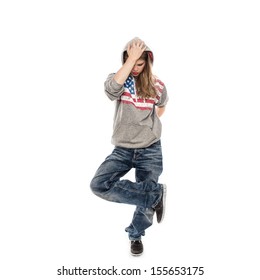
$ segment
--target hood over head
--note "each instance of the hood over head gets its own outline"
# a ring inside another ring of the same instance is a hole
[[[122,56],[121,57],[122,63],[124,63],[124,54],[127,50],[128,46],[132,44],[133,42],[137,40],[141,40],[140,38],[136,37],[135,37],[126,44],[122,52]],[[154,57],[153,53],[149,47],[145,44],[146,47],[145,52],[148,52],[148,55],[152,63],[153,63],[154,59]]]

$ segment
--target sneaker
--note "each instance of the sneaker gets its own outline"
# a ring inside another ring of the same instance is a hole
[[[131,254],[134,256],[140,256],[143,252],[143,245],[141,240],[135,240],[131,241]]]
[[[156,205],[154,209],[156,213],[157,218],[157,222],[160,223],[161,223],[164,217],[165,212],[166,200],[166,186],[164,183],[162,186],[162,196],[160,202]]]

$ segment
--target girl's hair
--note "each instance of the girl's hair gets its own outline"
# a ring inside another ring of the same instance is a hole
[[[152,73],[152,59],[151,61],[152,53],[150,57],[148,50],[147,52],[146,50],[141,56],[139,59],[141,59],[145,61],[145,65],[143,71],[136,78],[136,85],[137,95],[143,98],[149,98],[154,97],[157,95],[154,83],[154,77]],[[123,57],[123,61],[125,62],[128,57],[127,51],[125,51]]]

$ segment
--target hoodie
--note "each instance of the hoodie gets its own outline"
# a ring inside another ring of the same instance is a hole
[[[108,74],[108,76],[104,84],[105,92],[109,99],[116,102],[114,117],[112,140],[112,144],[116,146],[128,148],[145,148],[160,140],[162,128],[161,122],[155,111],[155,106],[164,107],[168,101],[168,97],[166,88],[163,82],[157,77],[155,77],[155,86],[157,94],[156,97],[150,98],[142,98],[137,95],[134,78],[131,74],[129,76],[123,85],[117,83],[113,78],[115,73]],[[145,51],[149,51],[153,62],[154,56],[150,48],[146,47]],[[132,39],[124,48],[122,54],[122,64],[123,62],[123,54],[127,49],[128,44],[132,43]]]

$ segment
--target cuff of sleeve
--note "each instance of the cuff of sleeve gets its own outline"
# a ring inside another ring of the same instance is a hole
[[[120,84],[115,81],[113,77],[111,80],[111,87],[115,90],[119,90],[124,86]]]

